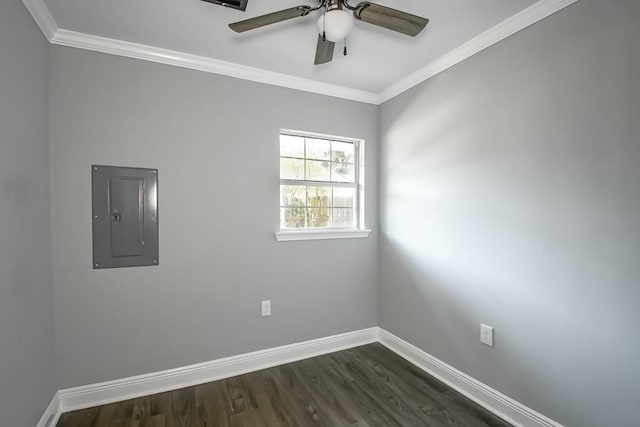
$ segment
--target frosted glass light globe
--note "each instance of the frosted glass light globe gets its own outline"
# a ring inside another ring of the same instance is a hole
[[[354,19],[351,13],[340,9],[334,9],[327,12],[320,17],[317,23],[318,29],[321,36],[325,31],[326,39],[332,42],[336,42],[345,38],[349,33],[353,27]]]

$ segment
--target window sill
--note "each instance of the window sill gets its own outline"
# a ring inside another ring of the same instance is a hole
[[[343,230],[282,230],[275,233],[276,240],[280,242],[287,241],[310,240],[335,239],[341,239],[364,238],[368,237],[371,231],[370,229],[345,229]]]

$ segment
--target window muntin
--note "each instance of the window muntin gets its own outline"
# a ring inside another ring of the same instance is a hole
[[[359,193],[358,184],[359,162],[359,141],[283,132],[280,136],[280,217],[281,229],[354,229],[359,227]]]

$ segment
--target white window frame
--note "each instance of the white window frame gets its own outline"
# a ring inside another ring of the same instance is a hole
[[[355,156],[354,163],[355,183],[344,183],[283,179],[278,180],[280,185],[298,185],[302,183],[320,186],[356,188],[356,197],[354,211],[356,218],[356,228],[310,228],[298,229],[280,228],[275,234],[277,241],[315,240],[328,239],[367,238],[371,230],[364,227],[365,220],[364,211],[364,140],[360,139],[323,134],[286,129],[280,129],[278,136],[278,147],[280,147],[280,135],[287,135],[314,138],[353,143]],[[282,224],[280,205],[278,202],[279,223]]]

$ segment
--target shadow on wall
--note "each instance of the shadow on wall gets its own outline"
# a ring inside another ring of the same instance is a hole
[[[381,257],[384,261],[381,276],[381,326],[405,339],[445,362],[534,409],[554,418],[558,417],[555,407],[560,402],[573,408],[586,405],[574,389],[594,386],[589,374],[603,359],[597,352],[589,353],[585,351],[593,342],[580,324],[582,316],[572,316],[564,305],[571,304],[576,305],[575,297],[569,296],[564,299],[554,299],[547,293],[537,287],[534,280],[524,280],[517,284],[500,275],[501,266],[490,260],[492,254],[475,253],[459,244],[453,243],[457,248],[448,253],[438,250],[435,245],[424,244],[429,238],[427,233],[414,233],[415,240],[407,243],[382,235]],[[488,323],[496,328],[495,348],[488,348],[479,342],[479,323]],[[607,366],[607,375],[624,382],[625,375],[623,366]],[[464,262],[470,258],[476,262]],[[544,320],[536,323],[535,318]]]
[[[603,406],[629,411],[635,398],[616,399],[616,387],[629,385],[629,368],[637,365],[633,355],[640,343],[629,325],[637,324],[637,312],[639,267],[636,261],[638,229],[623,225],[636,222],[627,215],[637,211],[637,190],[627,187],[628,198],[616,190],[616,179],[623,185],[633,171],[628,164],[596,164],[610,148],[596,141],[567,136],[562,123],[541,129],[535,120],[524,119],[524,114],[503,104],[504,98],[489,95],[497,83],[484,84],[486,76],[463,69],[479,78],[481,84],[446,91],[438,88],[440,75],[426,82],[422,90],[409,92],[383,106],[382,122],[380,292],[381,326],[414,344],[438,358],[532,408],[569,425],[601,424],[584,390],[608,390],[600,399]],[[479,323],[491,324],[497,332],[493,349],[479,342]],[[472,100],[494,99],[485,115]],[[594,371],[601,372],[606,380],[594,378]],[[630,353],[614,350],[627,347]],[[538,114],[549,121],[544,110]]]

